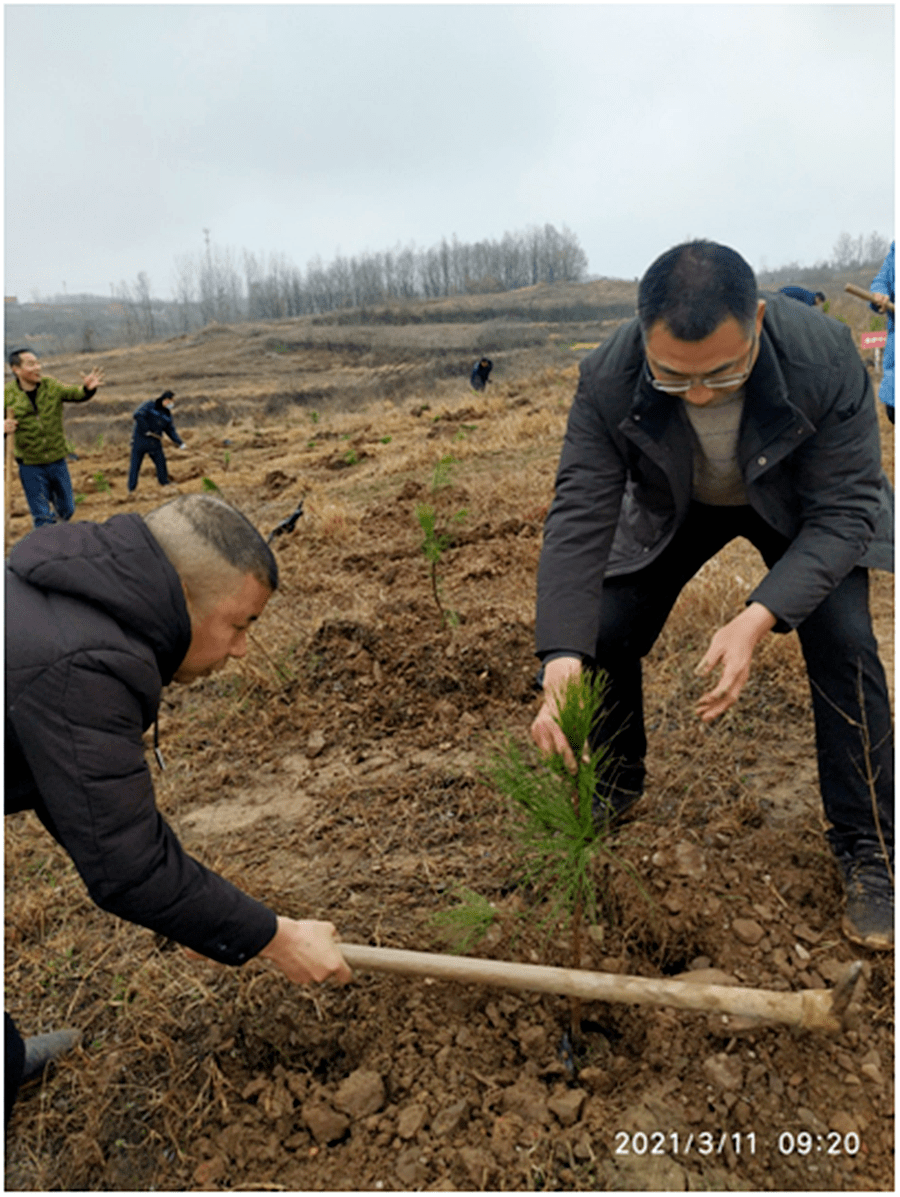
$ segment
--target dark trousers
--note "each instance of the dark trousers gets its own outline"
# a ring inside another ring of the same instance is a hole
[[[72,518],[75,508],[71,479],[65,459],[60,459],[54,462],[41,465],[18,464],[19,476],[33,520],[34,528],[55,523],[58,519],[66,522]]]
[[[4,1115],[6,1124],[8,1124],[24,1072],[25,1052],[24,1042],[9,1014],[5,1012],[5,1053],[4,1070],[5,1104]]]
[[[880,828],[891,852],[893,843],[893,732],[886,680],[872,629],[868,603],[868,571],[857,566],[797,629],[811,686],[820,785],[825,813],[832,826],[827,835],[837,856],[875,850],[878,840],[861,725],[866,723]],[[745,536],[759,551],[770,568],[791,543],[763,521],[750,507],[716,507],[693,504],[686,520],[664,552],[645,570],[605,581],[601,607],[601,625],[595,657],[596,667],[608,673],[609,685],[604,712],[592,736],[593,743],[608,742],[615,762],[600,788],[607,790],[642,791],[647,740],[644,727],[641,659],[651,650],[682,588],[706,562],[734,537]],[[698,659],[708,645],[698,645]]]
[[[132,443],[130,467],[127,488],[129,492],[133,492],[137,486],[140,469],[144,455],[149,455],[154,463],[159,484],[165,486],[169,481],[164,450],[160,440],[153,437],[135,436]]]

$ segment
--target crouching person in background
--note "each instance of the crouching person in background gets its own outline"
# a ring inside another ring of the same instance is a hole
[[[104,910],[171,938],[195,953],[223,964],[240,965],[256,956],[270,959],[294,982],[350,981],[332,923],[284,918],[187,855],[157,808],[141,735],[156,721],[162,686],[204,677],[247,652],[247,634],[279,583],[273,553],[243,515],[211,496],[183,496],[146,515],[119,514],[102,524],[83,522],[45,527],[30,534],[11,550],[6,569],[6,813],[30,808],[69,854],[93,899]],[[78,1041],[70,1029],[24,1040],[6,1016],[6,1120],[22,1080]]]
[[[186,444],[177,432],[172,416],[174,393],[168,389],[155,400],[151,400],[138,407],[133,414],[134,423],[128,483],[127,488],[130,494],[136,490],[141,466],[144,456],[149,455],[155,466],[160,487],[170,485],[162,438],[166,434],[179,449],[187,449]]]

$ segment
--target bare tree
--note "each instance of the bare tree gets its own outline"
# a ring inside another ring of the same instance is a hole
[[[189,332],[199,320],[196,313],[197,301],[196,273],[194,260],[189,255],[179,255],[175,261],[175,268],[176,274],[174,290],[174,294],[180,328],[182,332]]]
[[[866,240],[865,249],[865,261],[869,263],[876,263],[880,264],[886,256],[890,247],[889,241],[874,230]]]
[[[855,238],[843,230],[836,241],[832,252],[833,258],[832,263],[835,269],[842,270],[855,268],[861,264],[863,253],[863,240],[862,236]]]

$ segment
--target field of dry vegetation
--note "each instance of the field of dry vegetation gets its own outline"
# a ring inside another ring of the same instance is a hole
[[[68,859],[29,813],[6,819],[6,1005],[26,1035],[68,1024],[84,1028],[84,1045],[23,1092],[7,1135],[7,1190],[891,1190],[893,1186],[893,957],[857,951],[840,935],[841,885],[823,835],[807,685],[795,636],[769,639],[739,705],[709,729],[691,715],[701,685],[692,672],[714,629],[738,611],[763,566],[750,546],[735,541],[688,586],[646,666],[646,701],[651,747],[647,793],[611,841],[628,867],[600,866],[605,911],[584,952],[584,968],[652,977],[680,975],[782,991],[829,987],[861,955],[867,982],[850,1028],[837,1036],[773,1026],[742,1027],[717,1015],[588,1003],[574,1055],[561,1049],[570,1014],[567,999],[360,972],[349,987],[297,988],[262,963],[231,970],[188,960],[179,948],[93,907]],[[188,450],[168,457],[182,493],[215,486],[267,534],[304,499],[296,530],[274,540],[282,578],[242,663],[163,696],[160,726],[166,773],[154,771],[159,807],[194,854],[285,915],[331,918],[346,942],[443,951],[434,918],[464,885],[492,902],[496,917],[477,954],[513,961],[568,964],[567,932],[551,925],[518,876],[506,810],[481,773],[495,736],[505,730],[525,746],[537,701],[532,638],[534,582],[542,529],[579,359],[622,315],[589,320],[578,302],[633,304],[634,286],[607,284],[607,296],[527,295],[486,322],[476,303],[438,301],[364,322],[312,320],[218,328],[144,347],[44,361],[45,371],[69,383],[96,362],[107,378],[96,400],[67,412],[79,520],[152,509],[161,498],[148,461],[135,497],[126,493],[131,410],[170,388]],[[453,522],[453,541],[439,564],[440,600],[459,617],[444,628],[433,596],[415,506],[430,500]],[[892,579],[875,575],[872,594],[877,633],[893,672]],[[470,391],[467,372],[482,352],[496,363],[486,394]],[[13,540],[31,526],[17,489],[10,514]],[[868,328],[867,308],[841,299],[857,328]],[[433,493],[434,468],[450,456],[448,485]],[[886,465],[893,470],[891,429],[882,415]]]

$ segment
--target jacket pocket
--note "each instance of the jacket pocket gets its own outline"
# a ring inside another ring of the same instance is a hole
[[[675,508],[670,496],[664,496],[656,492],[648,492],[638,488],[634,481],[629,481],[626,485],[607,569],[608,574],[629,572],[642,567],[652,559],[655,550],[668,540],[674,530],[675,520]]]

